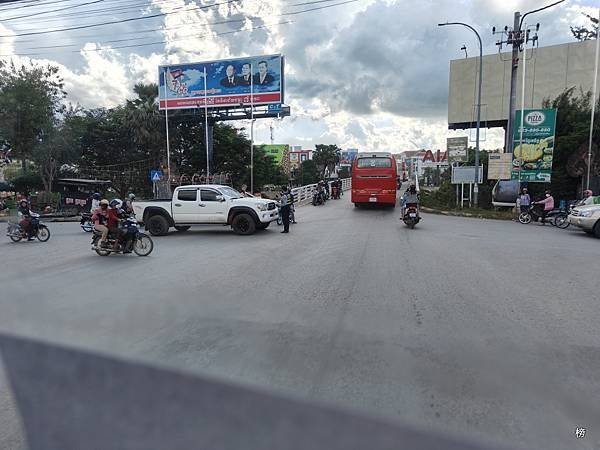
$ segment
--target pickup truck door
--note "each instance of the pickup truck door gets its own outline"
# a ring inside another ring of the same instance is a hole
[[[199,203],[201,207],[200,212],[202,222],[209,223],[226,223],[227,219],[226,212],[227,214],[227,202],[219,200],[218,197],[222,195],[217,190],[206,188],[202,188],[200,191],[201,200]]]
[[[199,192],[198,188],[182,188],[177,191],[172,203],[173,218],[176,224],[195,223],[201,222],[201,215],[199,211],[203,209],[199,206]]]

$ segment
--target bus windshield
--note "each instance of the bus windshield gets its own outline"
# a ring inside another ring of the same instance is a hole
[[[385,157],[369,157],[367,158],[359,158],[357,162],[357,168],[390,168],[392,164],[391,158]]]

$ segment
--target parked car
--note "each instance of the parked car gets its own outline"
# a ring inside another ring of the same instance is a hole
[[[171,199],[143,201],[134,201],[133,206],[135,215],[139,222],[154,236],[166,235],[172,226],[179,231],[186,231],[193,225],[208,224],[212,225],[219,224],[231,226],[235,233],[242,235],[252,234],[257,230],[266,229],[272,221],[277,220],[278,214],[277,204],[273,201],[259,198],[245,197],[233,188],[222,185],[186,185],[176,188]]]
[[[594,236],[600,239],[600,205],[596,204],[581,206],[572,209],[569,215],[569,220],[570,224],[578,227],[587,233],[596,235]]]

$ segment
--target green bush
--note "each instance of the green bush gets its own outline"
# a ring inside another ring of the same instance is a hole
[[[11,182],[14,186],[16,192],[28,195],[33,192],[43,189],[43,182],[39,174],[28,172],[11,180]]]

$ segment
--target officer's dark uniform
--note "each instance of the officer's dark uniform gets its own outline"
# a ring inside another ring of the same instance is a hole
[[[281,212],[283,225],[284,229],[281,233],[289,233],[290,216],[291,194],[288,190],[282,193],[281,200]]]

